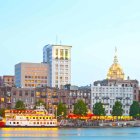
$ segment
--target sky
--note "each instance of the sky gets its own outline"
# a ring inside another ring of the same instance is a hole
[[[116,46],[118,50],[118,55],[119,63],[122,67],[126,77],[128,76],[132,79],[140,80],[140,64],[139,66],[140,58],[139,54],[140,52],[140,1],[138,0],[68,0],[0,0],[0,75],[14,75],[14,65],[20,62],[43,62],[43,47],[47,44],[56,44],[71,45],[72,47],[72,84],[81,86],[90,84],[97,80],[101,80],[106,78],[107,72],[112,63]]]

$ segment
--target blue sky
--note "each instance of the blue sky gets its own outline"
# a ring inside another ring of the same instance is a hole
[[[57,35],[59,44],[60,40],[62,44],[73,46],[72,51],[72,84],[81,85],[86,85],[91,83],[96,80],[105,78],[108,70],[113,61],[114,51],[116,45],[118,49],[119,62],[123,68],[126,77],[129,75],[131,79],[136,79],[140,80],[140,64],[139,66],[140,58],[139,54],[140,52],[140,7],[140,1],[138,0],[75,0],[0,0],[0,75],[14,74],[14,64],[21,62],[42,62],[42,50],[44,45],[49,44],[55,44]]]

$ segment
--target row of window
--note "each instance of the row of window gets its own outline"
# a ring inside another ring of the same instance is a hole
[[[46,125],[56,124],[56,122],[29,122],[29,124],[48,124]],[[22,124],[22,122],[10,122],[10,124]]]
[[[26,74],[25,78],[29,78],[36,79],[47,79],[47,76],[27,76]]]

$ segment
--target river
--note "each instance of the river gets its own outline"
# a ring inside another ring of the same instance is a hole
[[[97,140],[139,140],[140,138],[140,128],[136,127],[132,128],[60,128],[62,129],[58,128],[0,128],[0,140],[40,140],[90,140],[88,139]]]

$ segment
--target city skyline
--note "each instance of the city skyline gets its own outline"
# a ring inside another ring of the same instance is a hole
[[[65,2],[63,0],[59,1],[46,1],[42,0],[41,2],[31,0],[22,2],[23,1],[13,1],[1,2],[0,9],[1,26],[0,28],[1,32],[0,36],[1,56],[0,66],[1,65],[0,75],[14,75],[14,65],[20,62],[33,62],[37,63],[43,61],[43,56],[42,51],[44,46],[48,44],[60,44],[72,46],[72,83],[76,85],[85,85],[90,84],[97,79],[101,80],[106,78],[108,69],[113,62],[114,52],[115,45],[118,49],[118,57],[119,63],[122,67],[126,76],[130,76],[130,79],[136,79],[140,80],[140,66],[136,63],[140,60],[139,56],[139,37],[140,31],[139,27],[140,19],[139,0],[131,1],[123,1],[112,2],[111,0],[105,1],[102,0],[98,1],[83,1],[79,0],[75,1],[73,0]]]

